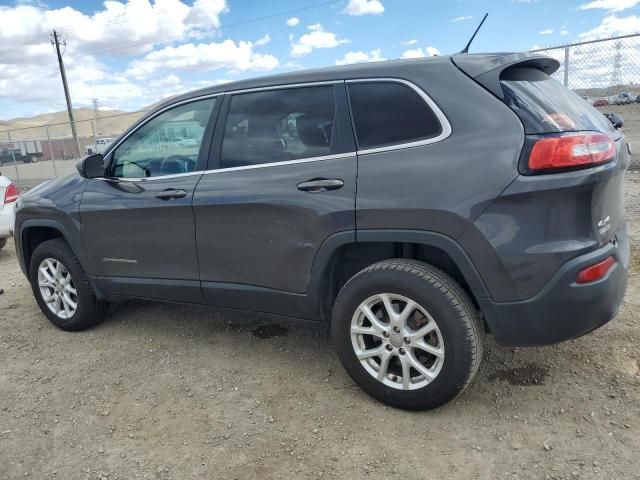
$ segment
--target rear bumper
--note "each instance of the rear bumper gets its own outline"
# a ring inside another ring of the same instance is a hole
[[[597,250],[570,260],[559,269],[542,291],[528,300],[513,302],[494,302],[490,299],[478,299],[488,324],[497,342],[504,345],[523,346],[534,346],[554,344],[586,334],[605,324],[615,316],[621,304],[626,289],[629,260],[629,245],[625,229],[612,242]],[[582,269],[608,257],[612,254],[617,262],[602,280],[586,284],[575,284],[576,276]]]
[[[13,235],[15,220],[15,202],[11,202],[13,203],[6,204],[0,208],[0,238],[5,238],[9,237]]]

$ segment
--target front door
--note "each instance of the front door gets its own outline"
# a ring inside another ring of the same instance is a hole
[[[83,246],[101,287],[106,293],[201,302],[192,200],[195,188],[202,175],[204,163],[210,147],[216,98],[208,98],[178,105],[167,109],[143,123],[112,150],[106,159],[109,165],[107,177],[90,180],[83,195],[80,210]]]
[[[354,214],[357,164],[343,81],[330,84],[273,89],[228,95],[222,108],[209,169],[198,185],[193,199],[202,286],[206,299],[216,306],[243,307],[275,313],[304,315],[290,310],[307,293],[313,262],[322,244],[337,232],[356,231]]]

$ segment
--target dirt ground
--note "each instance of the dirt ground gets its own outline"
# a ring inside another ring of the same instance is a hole
[[[0,341],[0,479],[230,479],[311,478],[388,479],[640,479],[640,171],[627,173],[627,208],[634,259],[625,303],[616,319],[591,335],[553,347],[524,349],[498,347],[489,339],[489,353],[476,380],[456,402],[433,412],[411,413],[382,406],[358,389],[342,369],[326,332],[309,329],[269,325],[269,321],[250,314],[229,313],[185,306],[132,302],[115,305],[102,325],[84,333],[66,333],[56,329],[42,316],[18,267],[12,245],[0,251]]]

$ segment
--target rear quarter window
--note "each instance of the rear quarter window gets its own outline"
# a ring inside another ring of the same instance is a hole
[[[395,82],[376,82],[348,83],[349,96],[359,150],[390,146],[424,140],[439,136],[442,132],[442,126],[435,114],[420,95],[409,86]]]
[[[540,70],[533,68],[522,67],[508,69],[501,75],[501,84],[504,95],[504,102],[518,115],[524,126],[527,134],[553,133],[571,131],[597,131],[608,134],[615,133],[611,123],[596,109],[590,105],[586,101]]]

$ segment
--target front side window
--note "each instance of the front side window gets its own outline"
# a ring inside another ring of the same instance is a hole
[[[220,168],[228,168],[301,159],[326,155],[330,155],[335,113],[334,89],[332,85],[322,86],[294,88],[233,95],[231,99],[225,130],[220,161]]]
[[[348,90],[359,149],[365,149],[396,145],[429,139],[436,137],[442,133],[442,127],[436,115],[417,92],[408,86],[397,82],[364,82],[348,84]]]
[[[153,177],[191,172],[195,170],[205,130],[215,103],[215,97],[178,106],[155,117],[139,128],[121,144],[116,149],[113,154],[111,172],[114,177],[127,178],[136,178]]]

